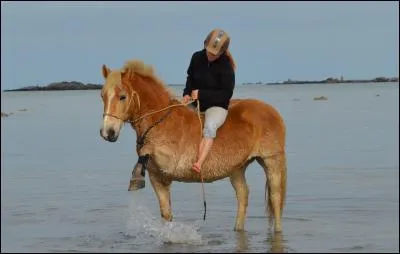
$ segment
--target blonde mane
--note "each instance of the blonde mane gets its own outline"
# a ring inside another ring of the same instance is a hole
[[[168,86],[159,78],[157,76],[155,73],[153,66],[149,65],[146,65],[142,60],[133,59],[135,60],[130,60],[126,62],[125,63],[121,69],[121,72],[128,70],[135,74],[152,79],[155,83],[159,85],[164,89],[165,89],[171,98],[174,98],[175,96]]]

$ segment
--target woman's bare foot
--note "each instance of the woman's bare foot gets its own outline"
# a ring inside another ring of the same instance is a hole
[[[195,172],[200,173],[201,167],[200,163],[199,162],[195,162],[192,167],[192,170],[197,171]]]

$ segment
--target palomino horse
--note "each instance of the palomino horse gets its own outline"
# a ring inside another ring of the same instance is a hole
[[[210,152],[202,167],[201,174],[194,172],[191,168],[196,158],[201,136],[201,122],[195,110],[179,102],[169,89],[155,74],[152,67],[144,64],[141,60],[130,60],[120,70],[111,70],[103,64],[102,71],[105,81],[101,94],[104,105],[103,124],[99,134],[107,141],[115,142],[124,123],[129,122],[137,135],[137,152],[139,156],[139,164],[146,164],[151,184],[158,199],[162,218],[168,221],[172,220],[170,193],[170,186],[173,181],[186,182],[199,182],[203,180],[208,183],[229,177],[236,194],[238,204],[236,220],[234,230],[244,230],[244,226],[248,201],[249,190],[246,182],[245,173],[247,166],[255,160],[262,166],[266,175],[267,210],[270,223],[274,223],[275,232],[281,231],[281,217],[285,202],[287,173],[285,149],[286,129],[284,121],[278,112],[271,106],[256,99],[232,99],[230,105],[226,121],[220,128]],[[128,190],[144,188],[144,170],[139,174],[136,166],[132,174],[133,183],[141,177],[142,184],[132,184]]]

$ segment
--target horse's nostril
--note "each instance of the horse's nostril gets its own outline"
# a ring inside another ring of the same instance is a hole
[[[100,132],[100,136],[102,136],[103,129],[101,127]]]
[[[114,129],[109,129],[108,132],[108,138],[110,139],[114,139],[115,137],[115,133]]]

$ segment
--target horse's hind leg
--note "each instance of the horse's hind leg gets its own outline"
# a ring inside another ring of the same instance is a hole
[[[245,175],[245,171],[249,163],[248,161],[243,167],[233,173],[230,177],[230,181],[232,185],[235,190],[238,204],[237,207],[237,212],[236,221],[234,229],[236,231],[240,231],[244,230],[244,225],[246,216],[246,212],[248,204],[248,200],[249,190],[246,182]]]
[[[264,158],[257,158],[257,160],[263,167],[267,177],[267,183],[266,188],[268,188],[268,200],[267,211],[270,218],[270,221],[274,220],[275,231],[278,232],[282,231],[281,218],[284,206],[286,193],[287,170],[286,165],[286,158],[284,153],[275,155]]]
[[[170,195],[170,187],[171,183],[172,182],[163,180],[160,176],[150,171],[148,171],[149,175],[149,178],[154,190],[159,202],[161,217],[168,221],[172,221],[172,217]]]

